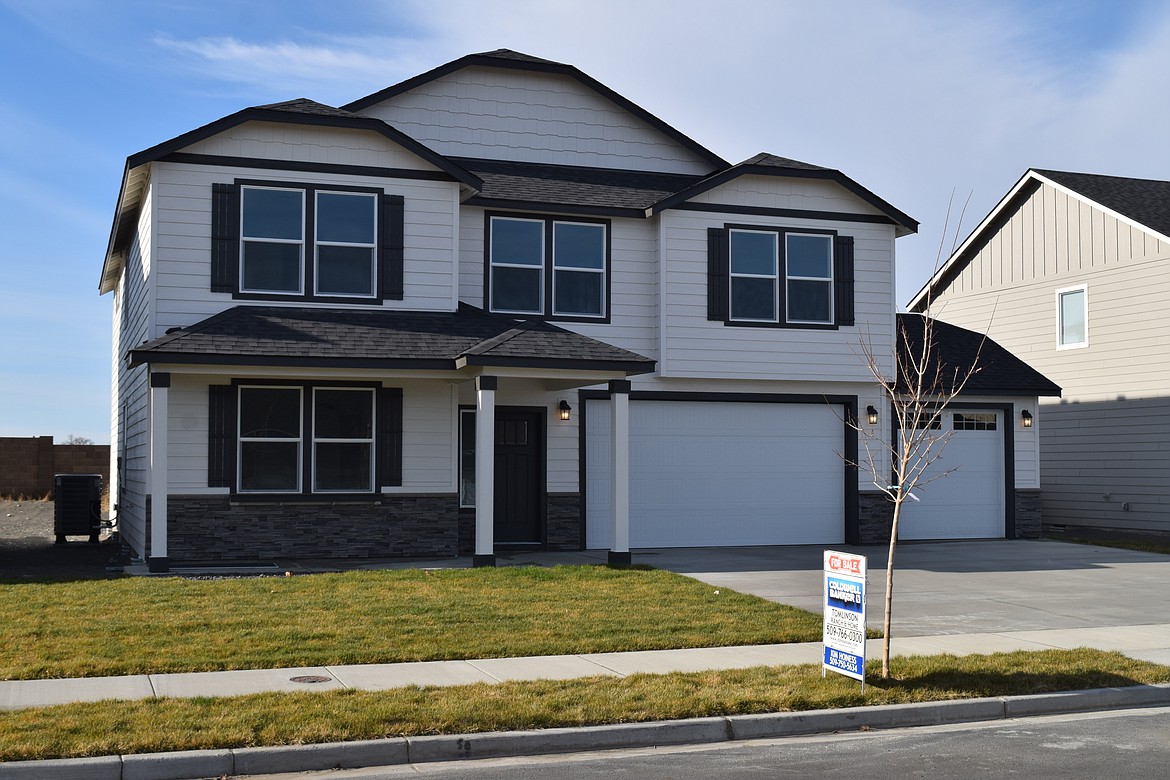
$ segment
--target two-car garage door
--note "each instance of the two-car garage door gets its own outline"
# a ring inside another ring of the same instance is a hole
[[[820,403],[754,403],[695,401],[632,400],[630,404],[630,544],[631,548],[795,544],[836,544],[844,541],[844,430],[841,407]],[[610,541],[610,417],[608,400],[588,400],[585,417],[586,545],[594,550],[608,548]]]

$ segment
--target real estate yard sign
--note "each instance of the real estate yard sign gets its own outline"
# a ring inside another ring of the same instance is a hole
[[[867,560],[865,556],[828,550],[824,552],[824,579],[823,674],[829,670],[860,680],[864,689],[866,625],[865,602]]]

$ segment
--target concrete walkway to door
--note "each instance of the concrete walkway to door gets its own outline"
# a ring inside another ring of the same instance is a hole
[[[1161,624],[1170,621],[1163,597],[1170,579],[1170,556],[1103,547],[1042,540],[993,540],[899,544],[895,554],[893,636],[900,637],[995,633],[1061,629],[1100,629],[1103,638],[1116,633],[1116,628]],[[702,581],[818,612],[822,609],[822,547],[769,547],[636,550],[634,561],[692,576]],[[868,556],[870,593],[868,600],[871,627],[880,627],[885,586],[886,546],[841,546],[830,547]],[[1170,649],[1161,662],[1170,662]]]

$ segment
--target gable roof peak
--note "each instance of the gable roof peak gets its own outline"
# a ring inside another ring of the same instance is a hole
[[[477,53],[469,56],[475,57],[492,58],[511,61],[537,63],[567,67],[562,63],[538,57],[514,50],[506,48],[502,48],[491,51]]]
[[[346,118],[358,118],[359,115],[303,97],[257,106],[252,107],[257,110],[274,111],[322,116],[332,116]]]

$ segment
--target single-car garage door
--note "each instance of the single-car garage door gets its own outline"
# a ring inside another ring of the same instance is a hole
[[[1003,538],[1005,534],[1005,492],[1003,414],[998,411],[944,411],[939,433],[949,432],[949,437],[938,459],[931,464],[913,494],[920,500],[905,501],[899,523],[899,539],[908,540],[983,538]],[[954,470],[941,477],[949,468]]]
[[[630,544],[631,548],[841,543],[844,538],[844,478],[842,409],[838,406],[815,404],[632,400],[630,404]],[[586,547],[603,550],[610,545],[610,417],[608,400],[588,400],[585,414],[586,506]]]

